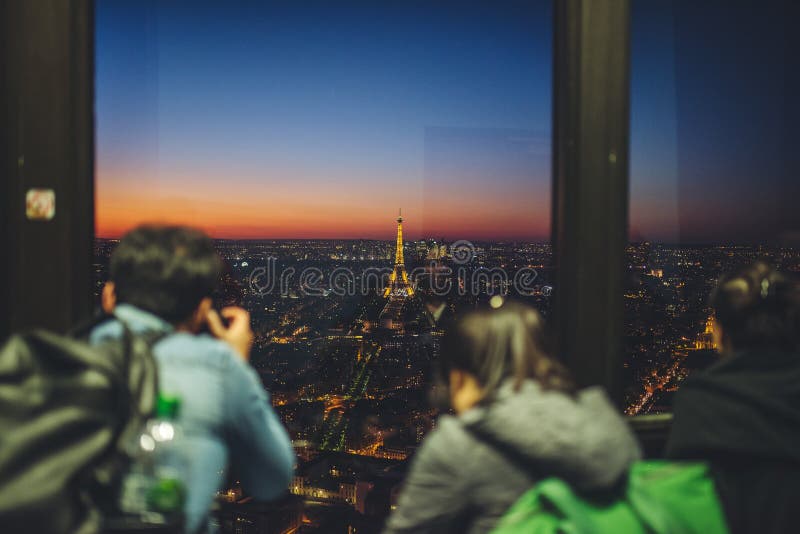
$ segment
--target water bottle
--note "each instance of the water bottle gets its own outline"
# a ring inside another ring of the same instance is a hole
[[[157,400],[155,417],[148,420],[135,442],[130,444],[129,451],[132,457],[132,464],[122,484],[119,503],[120,510],[126,514],[138,517],[141,522],[163,524],[172,523],[180,520],[185,499],[187,466],[184,451],[181,450],[182,430],[176,419],[181,405],[179,397],[160,394]]]

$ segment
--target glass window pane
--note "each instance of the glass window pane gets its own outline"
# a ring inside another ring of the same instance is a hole
[[[687,376],[717,359],[708,296],[721,274],[759,258],[786,270],[800,270],[800,214],[795,205],[798,192],[797,109],[794,99],[798,87],[794,29],[789,26],[788,3],[747,1],[741,2],[638,0],[632,3],[631,171],[630,242],[627,252],[629,277],[626,292],[625,382],[627,387],[626,412],[633,415],[669,411],[673,394]]]
[[[379,524],[393,503],[406,460],[435,423],[429,392],[440,337],[453,316],[507,293],[548,313],[550,309],[551,1],[389,2],[153,2],[108,0],[97,2],[96,77],[97,155],[96,294],[106,279],[109,256],[122,233],[143,222],[190,224],[209,232],[229,267],[215,305],[240,305],[251,312],[256,338],[252,360],[301,458],[291,493],[306,501],[304,521],[324,532],[348,525],[359,530]],[[246,522],[275,510],[237,509],[235,518]],[[241,489],[233,482],[223,499],[240,501]]]

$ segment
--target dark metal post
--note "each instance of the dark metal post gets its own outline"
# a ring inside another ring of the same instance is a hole
[[[38,0],[34,2],[5,2],[0,6],[2,41],[0,64],[2,133],[0,151],[2,222],[0,237],[3,258],[0,285],[0,337],[16,330],[37,326],[63,330],[91,312],[92,299],[91,272],[94,229],[93,140],[94,29],[92,0]],[[31,220],[26,215],[26,194],[32,189],[52,190],[55,194],[55,216],[50,220]]]
[[[624,251],[627,241],[629,116],[629,0],[556,0],[554,41],[553,237],[556,280],[554,309],[557,353],[564,359],[581,385],[603,384],[615,400],[620,403],[622,395],[620,384],[622,359]]]

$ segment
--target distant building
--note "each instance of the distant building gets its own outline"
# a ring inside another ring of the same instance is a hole
[[[392,469],[398,464],[386,459],[342,453],[326,453],[300,466],[289,489],[292,494],[303,497],[306,501],[314,501],[327,504],[346,504],[362,514],[366,513],[366,508],[369,496],[374,502],[376,496],[370,496],[376,484],[392,489],[401,484],[403,471]],[[389,507],[393,503],[385,502],[382,506]]]
[[[304,513],[303,498],[291,495],[276,502],[258,502],[249,497],[232,500],[225,499],[220,504],[220,508],[214,515],[212,521],[217,523],[218,530],[224,533],[249,534],[281,534],[289,532],[297,532],[303,525]]]
[[[717,349],[717,345],[714,340],[714,320],[713,316],[709,316],[707,320],[704,332],[698,335],[693,347],[696,349]]]
[[[384,291],[384,297],[409,297],[414,295],[414,290],[409,281],[404,262],[404,244],[402,230],[402,225],[403,219],[401,213],[397,219],[397,232],[394,267],[387,285]]]
[[[404,244],[402,230],[403,219],[401,213],[397,219],[397,236],[395,250],[395,260],[393,269],[383,295],[388,300],[380,315],[380,323],[382,327],[403,334],[406,328],[403,319],[405,305],[408,299],[414,296],[415,291],[408,279],[404,261]]]

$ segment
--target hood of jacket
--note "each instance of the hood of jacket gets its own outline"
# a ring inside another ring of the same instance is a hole
[[[674,419],[667,449],[668,457],[687,459],[700,458],[705,459],[746,458],[750,462],[757,460],[791,462],[796,466],[800,464],[800,360],[800,354],[775,350],[743,352],[723,358],[706,370],[690,377],[679,389],[674,403]]]
[[[598,387],[588,388],[571,395],[560,392],[543,390],[537,382],[528,379],[516,391],[511,381],[504,383],[491,403],[471,409],[459,417],[466,428],[507,453],[522,467],[562,477],[579,489],[592,490],[614,486],[627,471],[630,465],[641,457],[639,445],[630,428],[602,389]]]

